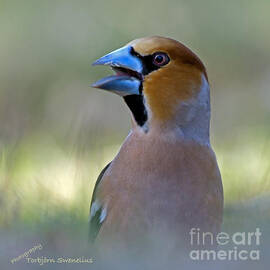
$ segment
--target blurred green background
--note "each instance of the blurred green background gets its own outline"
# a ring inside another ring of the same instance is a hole
[[[118,96],[88,87],[91,83],[109,73],[108,69],[101,67],[92,68],[91,63],[96,59],[136,38],[152,35],[162,35],[181,41],[197,53],[206,65],[211,85],[212,111],[211,138],[222,173],[225,195],[224,231],[238,231],[260,227],[265,238],[269,240],[270,202],[270,42],[269,28],[270,24],[270,0],[186,1],[142,0],[132,1],[72,0],[40,1],[0,0],[0,214],[0,259],[4,270],[10,266],[10,259],[23,253],[39,243],[43,244],[43,253],[65,256],[87,256],[87,218],[93,185],[100,171],[116,154],[130,127],[130,113],[123,101]],[[21,260],[16,266],[21,269],[32,267]],[[267,240],[261,250],[266,253]]]

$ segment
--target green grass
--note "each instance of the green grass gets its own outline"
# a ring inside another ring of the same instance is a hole
[[[226,204],[236,203],[239,201],[244,201],[255,197],[269,194],[270,190],[270,132],[264,129],[261,130],[256,128],[257,129],[248,129],[232,132],[232,136],[229,141],[224,141],[218,144],[215,148],[223,180],[225,199]]]

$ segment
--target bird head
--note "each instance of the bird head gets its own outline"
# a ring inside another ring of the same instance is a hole
[[[178,41],[172,39],[155,36],[138,39],[131,42],[125,46],[102,57],[93,63],[93,65],[110,65],[116,74],[102,79],[93,84],[92,86],[113,92],[123,97],[133,114],[135,121],[139,127],[143,127],[147,126],[146,130],[155,125],[162,127],[169,126],[184,126],[193,121],[203,108],[208,119],[205,123],[209,127],[209,91],[208,80],[206,70],[200,59],[189,49]]]

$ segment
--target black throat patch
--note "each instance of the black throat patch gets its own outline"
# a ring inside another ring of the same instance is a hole
[[[148,118],[147,111],[144,104],[143,89],[143,80],[141,81],[140,90],[140,95],[132,95],[124,96],[124,99],[126,103],[131,111],[138,125],[142,127],[146,122]],[[140,59],[141,62],[143,66],[142,75],[145,76],[154,71],[159,69],[161,67],[153,64],[153,59],[155,56],[155,54],[143,56],[136,52],[132,46],[131,49],[131,54]]]
[[[131,111],[135,119],[135,120],[139,126],[143,126],[147,120],[148,118],[147,112],[144,104],[143,95],[127,95],[129,96],[124,96],[124,99],[127,105]]]

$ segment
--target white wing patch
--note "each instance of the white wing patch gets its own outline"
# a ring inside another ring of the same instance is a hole
[[[93,202],[90,210],[90,219],[95,216],[96,212],[101,208],[101,205],[97,200]]]
[[[107,210],[104,206],[103,208],[102,206],[98,200],[95,200],[92,204],[90,211],[90,221],[97,213],[97,212],[101,210],[101,212],[98,218],[99,218],[99,223],[101,224],[105,219],[107,215]]]
[[[103,208],[101,214],[99,218],[100,223],[102,223],[105,219],[107,215],[107,211],[106,208]]]

